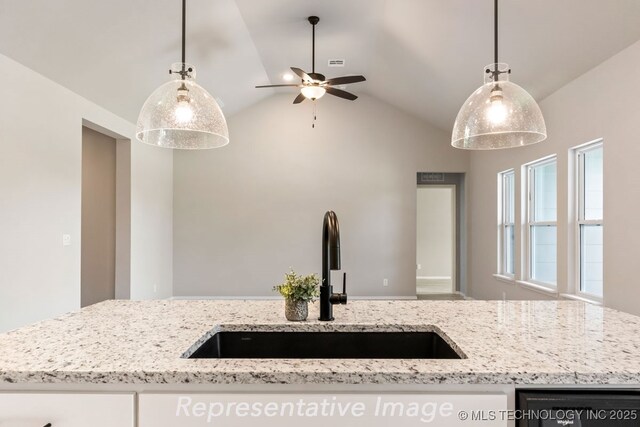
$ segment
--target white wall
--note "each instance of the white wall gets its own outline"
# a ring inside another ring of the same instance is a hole
[[[453,187],[424,186],[417,189],[417,263],[419,267],[417,277],[447,277],[452,279],[453,266],[453,244],[455,221]]]
[[[173,293],[172,279],[173,273],[173,151],[132,141],[132,160],[131,219],[131,299],[154,299],[171,297]]]
[[[363,96],[353,103],[327,96],[318,103],[317,127],[312,130],[312,104],[292,105],[293,94],[271,97],[229,119],[231,143],[225,148],[203,152],[176,152],[174,156],[174,294],[178,296],[270,296],[272,286],[280,281],[290,265],[301,273],[320,273],[322,219],[326,210],[336,210],[341,228],[342,265],[348,274],[349,294],[362,296],[415,296],[416,226],[416,172],[422,171],[465,172],[468,165],[468,153],[450,148],[448,134],[371,97]],[[389,279],[389,287],[383,287],[383,278]],[[341,282],[336,274],[334,284]]]
[[[122,138],[133,138],[134,125],[120,118],[12,60],[0,54],[0,80],[6,83],[2,92],[3,101],[0,105],[0,261],[0,330],[5,330],[80,308],[81,150],[81,139],[83,119],[107,129]],[[145,291],[154,279],[146,278],[149,264],[159,269],[155,274],[163,278],[158,296],[171,294],[171,217],[165,201],[171,198],[171,152],[134,143],[132,147],[132,295],[137,296],[148,294],[137,289],[140,285]],[[62,247],[62,233],[71,234],[72,246]],[[148,191],[154,194],[143,197]]]
[[[637,258],[640,229],[636,224],[637,213],[640,209],[640,176],[637,172],[640,149],[638,138],[640,131],[640,104],[638,94],[640,86],[640,41],[567,85],[540,103],[546,120],[549,138],[544,142],[531,147],[500,151],[472,153],[471,162],[471,173],[468,180],[470,187],[470,281],[471,295],[476,298],[502,298],[503,292],[511,299],[550,297],[524,288],[495,280],[492,276],[496,269],[496,240],[497,172],[516,167],[517,197],[520,201],[521,164],[554,153],[558,154],[558,280],[560,291],[566,291],[568,282],[567,272],[569,245],[568,232],[568,148],[600,138],[604,138],[604,200],[605,205],[604,248],[604,291],[605,305],[640,315]],[[515,215],[520,219],[520,205]]]

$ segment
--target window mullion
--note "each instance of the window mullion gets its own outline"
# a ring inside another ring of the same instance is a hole
[[[602,183],[598,186],[597,180],[602,178],[602,154],[598,155],[597,151],[602,149],[602,139],[594,143],[581,146],[573,149],[573,157],[576,170],[576,181],[574,186],[576,207],[575,224],[575,254],[573,263],[575,270],[574,289],[575,295],[585,295],[589,298],[602,299],[602,248],[597,249],[602,243],[602,230],[596,227],[603,227],[603,207],[602,200],[598,201],[597,196],[602,197]],[[589,212],[587,212],[587,197],[589,197]],[[592,218],[598,213],[601,218]],[[587,195],[587,185],[591,192]]]
[[[512,209],[512,203],[514,203],[514,190],[515,172],[512,170],[502,172],[498,174],[498,182],[499,186],[498,191],[499,198],[498,215],[498,249],[497,253],[498,261],[497,263],[498,273],[504,275],[514,275],[511,271],[511,260],[513,256],[513,250],[509,232],[514,220],[511,215]]]

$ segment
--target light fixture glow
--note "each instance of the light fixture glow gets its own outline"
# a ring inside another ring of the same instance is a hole
[[[499,124],[504,122],[508,116],[508,112],[505,106],[499,101],[493,102],[487,112],[490,121],[495,124]]]
[[[185,85],[178,88],[177,103],[175,110],[175,115],[176,121],[183,124],[192,120],[194,115],[193,109],[192,109],[190,104],[191,100],[188,93],[189,92]]]
[[[477,150],[486,150],[517,147],[537,143],[545,140],[547,136],[546,127],[540,108],[532,96],[525,90],[519,86],[509,81],[510,69],[508,65],[498,62],[498,0],[494,0],[495,16],[494,21],[495,63],[485,67],[485,83],[468,98],[461,108],[457,116],[452,133],[452,146],[457,148]]]
[[[306,85],[301,88],[301,93],[308,99],[314,101],[321,98],[326,93],[326,89],[324,87],[316,85]]]
[[[284,75],[283,73],[282,79],[285,81],[292,81],[294,79],[294,75],[290,73],[285,73]]]
[[[492,93],[489,99],[490,106],[487,110],[488,119],[495,124],[499,124],[504,122],[507,118],[509,112],[503,101],[504,100],[501,89],[499,85],[494,85],[496,86],[492,89]]]

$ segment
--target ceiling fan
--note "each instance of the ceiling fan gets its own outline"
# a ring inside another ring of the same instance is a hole
[[[284,84],[256,86],[256,88],[289,87],[296,87],[300,89],[300,94],[294,99],[293,103],[297,104],[307,99],[315,101],[328,93],[335,96],[352,101],[359,97],[349,92],[336,88],[335,86],[361,82],[366,80],[363,75],[338,77],[326,80],[325,75],[315,72],[315,27],[319,21],[319,17],[315,16],[311,16],[307,18],[312,27],[312,73],[307,73],[299,68],[291,67],[292,71],[301,78],[301,84]]]

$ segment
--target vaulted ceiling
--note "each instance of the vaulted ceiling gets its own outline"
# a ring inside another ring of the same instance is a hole
[[[492,35],[493,1],[487,0],[188,0],[187,61],[197,66],[198,82],[222,101],[225,114],[233,114],[282,89],[253,89],[255,84],[282,83],[282,76],[290,66],[311,69],[311,32],[306,16],[317,15],[322,19],[317,28],[317,70],[327,75],[364,74],[368,81],[348,87],[356,94],[367,93],[449,131],[461,104],[483,81],[483,67],[492,62]],[[180,60],[180,0],[120,0],[98,1],[74,0],[0,0],[0,52],[134,123],[145,98],[168,77],[168,66]],[[614,54],[640,39],[640,1],[634,0],[500,0],[500,61],[509,63],[513,71],[511,79],[541,99]],[[327,68],[328,59],[345,59],[345,68]]]

